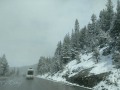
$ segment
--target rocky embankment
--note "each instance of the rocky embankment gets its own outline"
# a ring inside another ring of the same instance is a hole
[[[89,75],[89,72],[91,69],[92,68],[83,70],[77,74],[71,77],[67,77],[66,75],[66,80],[70,82],[79,84],[80,85],[84,85],[86,87],[91,87],[91,88],[98,84],[99,82],[105,80],[105,78],[111,73],[109,72],[103,73],[95,75],[93,74]]]

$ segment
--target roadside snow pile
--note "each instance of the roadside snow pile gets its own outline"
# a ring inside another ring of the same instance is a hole
[[[42,75],[38,75],[37,78],[41,78],[49,80],[56,82],[59,82],[64,83],[68,85],[72,85],[79,86],[78,84],[67,82],[69,81],[65,81],[67,80],[61,76],[63,75],[59,73],[56,73],[56,74],[52,76],[49,74]]]
[[[43,75],[39,75],[36,77],[41,78],[46,78],[50,75],[47,73]]]
[[[96,87],[95,85],[94,90],[120,90],[120,71],[116,69],[114,69],[110,72],[112,73],[105,79],[107,80],[101,81]]]
[[[60,82],[58,81],[65,82],[66,82],[66,79],[65,78],[61,78],[63,77],[58,73],[57,73],[53,75],[52,75],[48,73],[43,75],[39,75],[36,77],[41,78],[51,80],[57,81]]]

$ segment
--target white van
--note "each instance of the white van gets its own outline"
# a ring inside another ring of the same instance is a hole
[[[29,68],[27,72],[26,77],[28,79],[34,79],[34,70],[31,68]]]

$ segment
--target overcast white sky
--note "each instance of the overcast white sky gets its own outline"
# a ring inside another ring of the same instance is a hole
[[[92,13],[95,13],[98,17],[99,12],[104,8],[107,0],[0,0],[0,56],[5,53],[9,64],[11,65],[9,66],[22,66],[37,63],[40,56],[53,56],[58,41],[62,40],[64,36],[74,28],[74,24],[76,17],[79,21],[80,25],[80,27],[82,27],[87,24],[90,20]],[[116,3],[116,0],[114,0],[114,3]]]

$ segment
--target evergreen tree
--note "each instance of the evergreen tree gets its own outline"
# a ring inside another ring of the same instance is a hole
[[[91,17],[92,24],[91,25],[91,33],[93,36],[91,37],[94,37],[97,32],[95,31],[97,30],[96,26],[97,18],[95,14],[94,13]]]
[[[110,28],[113,18],[114,14],[112,1],[110,0],[108,0],[108,2],[106,6],[107,7],[106,16],[106,23],[105,27],[106,25],[106,30],[104,31],[108,31]]]
[[[61,59],[62,55],[62,45],[61,41],[59,42],[58,42],[56,50],[54,55],[55,57],[60,59],[61,61],[62,57]]]
[[[76,18],[75,25],[75,50],[78,51],[79,51],[79,31],[80,29],[78,20]]]
[[[120,34],[120,1],[118,0],[117,5],[117,11],[115,20],[113,28],[111,31],[111,36],[115,39],[117,39]]]
[[[96,20],[97,18],[95,14],[94,14],[91,16],[91,20],[94,27],[95,26]]]
[[[71,42],[71,47],[72,59],[75,59],[76,55],[78,55],[78,53],[80,49],[79,45],[80,47],[79,38],[79,31],[80,29],[78,20],[76,19],[75,23],[75,27],[73,31],[72,29]]]
[[[106,28],[106,12],[107,14],[106,10],[102,9],[104,10],[100,11],[99,18],[100,18],[99,22],[100,20],[99,24],[100,22],[100,27],[103,31],[107,31]]]
[[[91,19],[92,23],[89,23],[87,27],[88,28],[87,35],[87,47],[89,47],[89,51],[93,51],[96,45],[97,41],[96,37],[98,32],[97,24],[96,17],[94,14],[91,16]]]
[[[62,55],[63,63],[65,64],[71,60],[71,51],[70,38],[69,34],[67,34],[64,39],[62,49]]]
[[[81,53],[83,51],[85,51],[86,47],[86,42],[87,32],[87,28],[85,26],[84,28],[80,30],[79,37],[79,44],[80,46],[79,45],[80,48]]]
[[[114,40],[113,44],[115,48],[115,49],[120,51],[120,1],[118,0],[117,5],[117,11],[114,23],[113,28],[111,30],[110,34],[111,36]]]
[[[38,73],[40,74],[44,74],[45,72],[45,57],[40,57],[37,68]]]
[[[3,76],[7,75],[9,71],[9,67],[5,54],[0,58],[0,74]]]
[[[112,24],[111,26],[113,19],[114,13],[112,1],[110,0],[108,0],[107,4],[106,5],[106,10],[102,10],[100,13],[99,18],[100,16],[100,23],[101,29],[105,31],[106,32],[111,29]]]
[[[48,58],[42,57],[41,56],[38,63],[37,70],[38,74],[44,75],[42,74],[48,73],[52,74],[57,72],[63,68],[61,66],[60,68],[60,63],[59,62],[55,57],[51,58],[46,57]]]
[[[62,62],[63,64],[62,59],[62,45],[61,41],[59,42],[58,42],[57,46],[54,56],[53,60],[54,59],[55,59],[57,64],[60,70],[62,67]]]
[[[75,24],[75,33],[79,33],[79,28],[80,30],[78,19],[76,19]]]
[[[71,39],[71,59],[75,59],[75,54],[76,56],[75,49],[75,35],[74,30],[72,30]]]

